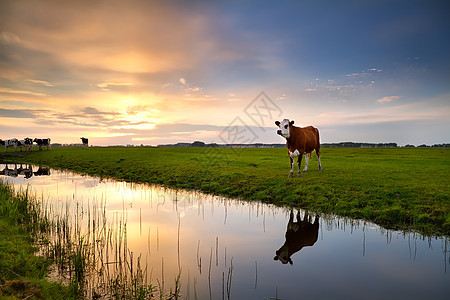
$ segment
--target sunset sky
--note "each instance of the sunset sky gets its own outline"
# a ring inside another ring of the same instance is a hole
[[[276,134],[275,120],[292,119],[299,126],[313,125],[319,128],[322,142],[396,142],[400,145],[450,143],[450,1],[379,0],[331,1],[155,1],[148,0],[106,1],[42,1],[0,0],[0,138],[49,137],[56,143],[81,143],[80,136],[88,137],[91,145],[141,144],[152,145],[200,140],[208,143],[245,142],[284,143],[284,139]]]

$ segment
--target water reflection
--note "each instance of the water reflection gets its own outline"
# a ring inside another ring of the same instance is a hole
[[[37,171],[33,171],[33,166],[30,164],[4,164],[4,165],[1,172],[0,170],[0,175],[3,175],[11,177],[15,177],[22,176],[26,179],[30,179],[33,175],[36,176],[49,176],[50,174],[50,168],[41,166],[37,167]]]
[[[319,218],[316,214],[316,216],[313,223],[311,223],[311,217],[306,211],[303,220],[301,220],[300,211],[297,212],[296,221],[294,223],[294,212],[291,210],[286,232],[285,236],[286,240],[282,247],[277,250],[275,255],[274,260],[278,260],[284,264],[290,263],[289,264],[293,265],[293,260],[292,262],[291,256],[295,253],[299,251],[304,247],[309,246],[313,246],[316,242],[318,238],[319,222]]]
[[[168,293],[177,289],[177,277],[183,299],[266,299],[278,297],[284,299],[312,298],[317,299],[361,299],[373,294],[374,298],[446,299],[450,291],[447,267],[450,263],[447,238],[427,238],[414,233],[389,231],[367,222],[324,215],[313,217],[303,210],[295,213],[287,208],[282,208],[257,202],[247,202],[199,193],[173,190],[158,186],[118,182],[52,170],[48,176],[38,176],[34,173],[46,173],[43,168],[32,166],[33,176],[28,178],[23,175],[12,177],[1,176],[2,180],[14,184],[17,189],[28,186],[31,191],[45,199],[48,215],[58,223],[64,225],[65,231],[54,231],[61,236],[61,244],[68,244],[78,235],[94,251],[91,257],[96,270],[91,272],[88,284],[96,295],[107,297],[99,287],[109,284],[112,280],[129,280],[138,274],[143,282],[150,283]],[[0,165],[0,169],[15,169],[14,164]],[[281,263],[274,261],[274,250],[278,249],[276,256]],[[295,264],[288,268],[284,265],[294,260]],[[65,276],[62,269],[59,276]]]

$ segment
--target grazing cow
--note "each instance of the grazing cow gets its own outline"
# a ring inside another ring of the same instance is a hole
[[[313,126],[303,127],[299,127],[293,126],[294,122],[287,119],[285,119],[281,122],[277,121],[275,123],[279,128],[276,133],[285,138],[291,165],[291,170],[288,177],[293,177],[294,161],[295,157],[298,157],[298,177],[301,177],[301,162],[303,154],[307,154],[310,153],[310,155],[305,155],[305,166],[303,172],[307,172],[309,158],[312,157],[312,153],[315,149],[319,163],[319,170],[321,170],[320,151],[320,147],[319,130]]]
[[[23,147],[25,147],[25,143],[24,140],[18,140],[17,147],[20,148],[21,153],[23,151]]]
[[[17,147],[19,146],[19,142],[18,139],[14,138],[12,139],[11,139],[4,141],[5,151],[6,152],[7,152],[9,147],[14,147],[15,151],[17,151]]]
[[[24,147],[28,150],[26,151],[32,151],[33,139],[32,139],[28,137],[26,137],[25,139],[24,137],[23,143]]]
[[[314,223],[311,223],[311,218],[306,212],[303,221],[301,220],[299,212],[297,212],[296,221],[294,223],[294,214],[292,209],[290,213],[290,218],[287,226],[287,230],[285,235],[286,241],[280,249],[276,251],[276,255],[273,260],[278,260],[284,264],[290,263],[292,266],[293,262],[291,256],[295,253],[299,251],[306,246],[313,246],[318,239],[318,235],[319,223],[318,216],[315,217]]]
[[[47,150],[51,149],[51,140],[50,138],[44,139],[38,139],[36,138],[32,141],[34,142],[39,146],[39,150],[42,150],[42,146],[44,146],[48,149]]]
[[[33,142],[32,143],[32,139],[28,138],[26,138],[22,140],[18,140],[18,148],[19,146],[21,153],[23,150],[24,147],[27,151],[31,151],[31,147]],[[31,141],[31,144],[26,144],[29,143],[30,143]]]
[[[80,138],[82,141],[82,143],[84,147],[88,147],[88,138],[85,138],[84,137]]]

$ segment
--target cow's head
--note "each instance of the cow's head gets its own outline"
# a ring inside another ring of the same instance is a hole
[[[281,135],[282,136],[287,139],[288,138],[290,137],[290,128],[294,123],[294,121],[289,121],[289,119],[285,119],[281,122],[277,121],[275,123],[279,128],[279,130],[277,130],[277,134]]]
[[[291,258],[290,258],[288,246],[284,245],[280,248],[280,249],[276,251],[276,256],[275,254],[274,260],[279,260],[282,264],[286,264],[288,263],[293,266],[293,262]]]

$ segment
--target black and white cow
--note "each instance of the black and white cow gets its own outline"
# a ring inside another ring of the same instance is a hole
[[[88,138],[81,137],[80,140],[81,138],[83,146],[87,148],[88,146]]]
[[[13,139],[5,140],[4,142],[5,152],[7,152],[9,147],[14,147],[15,151],[17,151],[17,146],[18,148],[19,143],[18,139],[14,138]]]
[[[18,148],[19,146],[21,153],[23,150],[24,147],[27,151],[31,151],[33,140],[30,138],[26,138],[22,140],[18,140]]]
[[[33,139],[29,138],[30,137],[26,137],[25,139],[24,137],[23,143],[23,147],[25,147],[27,151],[32,151]]]
[[[42,150],[42,146],[44,146],[48,149],[47,150],[51,149],[51,140],[50,138],[44,139],[38,139],[36,138],[32,141],[34,142],[39,146],[39,150]]]

